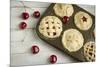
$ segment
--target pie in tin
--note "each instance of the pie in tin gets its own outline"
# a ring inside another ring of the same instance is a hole
[[[48,38],[54,38],[59,37],[62,31],[62,22],[58,17],[54,16],[48,16],[44,17],[40,22],[39,27],[39,32],[44,36]]]

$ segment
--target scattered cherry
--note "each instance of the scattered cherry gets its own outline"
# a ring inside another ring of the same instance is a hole
[[[28,25],[24,22],[21,22],[19,25],[20,30],[21,29],[25,29],[27,26]]]
[[[57,62],[57,56],[55,55],[51,55],[49,59],[51,61],[49,62],[53,64]]]
[[[34,17],[36,18],[40,17],[40,12],[39,11],[35,11],[33,14]]]
[[[64,16],[62,19],[64,24],[69,20],[69,17],[68,16]]]
[[[25,20],[29,18],[29,13],[27,12],[23,12],[22,14],[22,18]]]
[[[39,47],[37,46],[32,46],[32,52],[33,54],[37,54],[39,51]]]

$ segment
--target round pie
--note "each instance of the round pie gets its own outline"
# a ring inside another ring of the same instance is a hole
[[[92,19],[90,15],[84,12],[80,11],[77,13],[76,14],[74,17],[75,23],[77,27],[81,30],[87,30],[91,28],[92,24]]]
[[[72,15],[74,11],[73,6],[69,4],[55,4],[53,8],[56,15],[60,16],[61,17],[68,16],[68,17],[72,16]]]
[[[84,55],[86,59],[86,60],[92,62],[90,61],[95,61],[95,43],[91,41],[89,42],[87,42],[84,46]]]
[[[39,28],[39,32],[46,37],[50,38],[54,38],[59,37],[62,31],[62,23],[60,19],[55,16],[47,16],[43,18],[40,23]]]
[[[68,51],[73,52],[77,51],[83,46],[84,40],[83,35],[77,30],[75,29],[69,29],[65,31],[64,32],[62,38],[62,43],[65,49],[66,48]]]

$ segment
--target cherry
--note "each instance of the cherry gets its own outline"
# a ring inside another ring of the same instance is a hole
[[[49,59],[50,59],[50,63],[54,64],[55,63],[57,62],[57,56],[55,55],[51,55]]]
[[[25,29],[27,26],[28,25],[24,22],[21,22],[19,25],[20,30],[21,29]]]
[[[69,20],[69,17],[68,16],[64,16],[62,19],[64,24]]]
[[[35,11],[33,14],[34,17],[36,18],[40,17],[40,12],[39,11]]]
[[[25,20],[29,18],[29,13],[27,12],[23,12],[22,14],[22,18]]]
[[[32,46],[32,52],[33,54],[37,54],[39,51],[39,47],[37,46]]]

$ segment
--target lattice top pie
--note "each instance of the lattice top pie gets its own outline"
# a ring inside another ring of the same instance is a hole
[[[95,43],[91,41],[89,42],[87,42],[84,46],[84,55],[87,61],[95,61]]]
[[[54,16],[47,16],[43,18],[40,23],[39,28],[39,32],[46,37],[50,38],[54,38],[59,37],[62,31],[62,23],[60,19]]]

